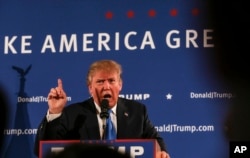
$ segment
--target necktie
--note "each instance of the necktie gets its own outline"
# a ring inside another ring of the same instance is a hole
[[[112,140],[116,139],[116,132],[113,124],[111,120],[111,116],[110,116],[112,112],[112,110],[110,109],[108,110],[109,116],[107,119],[107,120],[106,124],[107,122],[106,127],[106,139],[108,140]]]

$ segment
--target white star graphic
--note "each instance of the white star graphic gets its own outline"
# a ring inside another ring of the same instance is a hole
[[[173,96],[172,94],[168,93],[166,96],[166,98],[167,100],[171,100]]]

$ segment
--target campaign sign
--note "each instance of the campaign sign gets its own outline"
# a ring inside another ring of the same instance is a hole
[[[156,157],[156,153],[158,149],[156,141],[152,139],[137,139],[129,140],[126,139],[122,140],[115,140],[111,141],[93,140],[83,141],[79,140],[63,141],[41,141],[40,143],[40,147],[39,158],[44,158],[49,154],[63,151],[65,146],[75,143],[99,144],[103,145],[107,145],[116,150],[122,153],[129,153],[129,155],[133,158],[152,158]]]

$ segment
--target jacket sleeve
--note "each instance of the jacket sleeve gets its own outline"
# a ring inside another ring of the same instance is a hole
[[[45,128],[45,127],[47,123],[46,117],[44,117],[44,118],[38,127],[37,132],[35,139],[34,150],[35,155],[38,156],[39,154],[39,144],[40,140],[43,140],[45,131],[44,132]]]
[[[162,138],[158,132],[155,128],[150,119],[149,118],[146,107],[144,105],[144,119],[145,117],[144,123],[145,127],[144,125],[144,137],[148,138],[152,138],[156,139],[160,147],[161,151],[166,151],[167,153],[167,148],[163,138]]]
[[[39,145],[41,140],[51,140],[58,139],[57,132],[57,125],[60,124],[60,117],[50,122],[48,122],[46,118],[45,116],[38,127],[37,132],[35,139],[34,150],[35,155],[38,156],[39,154]]]

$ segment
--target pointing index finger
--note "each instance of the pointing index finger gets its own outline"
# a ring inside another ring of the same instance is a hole
[[[63,84],[61,79],[59,77],[58,82],[58,87],[61,89],[63,89]]]

